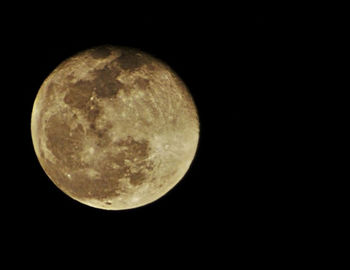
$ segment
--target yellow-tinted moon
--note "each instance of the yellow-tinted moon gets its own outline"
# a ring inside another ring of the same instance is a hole
[[[31,131],[35,152],[43,169],[56,186],[72,198],[84,204],[101,209],[118,210],[138,207],[152,202],[163,196],[181,180],[189,168],[195,154],[199,137],[199,122],[196,108],[188,89],[178,76],[166,64],[139,50],[108,45],[93,48],[79,53],[61,63],[48,77],[41,86],[34,103],[31,122]]]

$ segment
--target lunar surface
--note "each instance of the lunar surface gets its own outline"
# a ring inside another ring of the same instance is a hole
[[[186,86],[170,67],[150,55],[135,49],[105,45],[89,49],[73,56],[60,64],[44,81],[36,97],[32,112],[31,131],[35,152],[44,171],[57,187],[72,198],[84,204],[100,209],[119,210],[139,207],[157,200],[174,187],[183,177],[189,168],[196,152],[199,136],[199,123],[196,107]]]

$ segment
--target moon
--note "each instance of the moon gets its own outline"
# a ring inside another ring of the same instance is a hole
[[[188,88],[175,72],[165,63],[146,53],[132,48],[104,45],[82,51],[64,61],[45,79],[38,92],[34,102],[31,120],[31,132],[34,149],[40,164],[47,175],[57,187],[70,197],[79,202],[95,208],[110,210],[119,210],[135,208],[151,203],[162,197],[182,179],[188,170],[194,158],[197,149],[199,137],[199,121],[196,107]]]

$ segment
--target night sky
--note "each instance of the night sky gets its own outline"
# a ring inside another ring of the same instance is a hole
[[[101,249],[144,249],[154,245],[165,250],[171,246],[181,245],[180,250],[190,252],[192,248],[209,255],[212,249],[221,250],[222,254],[244,254],[253,245],[263,248],[270,234],[274,232],[284,220],[280,218],[285,208],[279,203],[287,188],[275,179],[283,180],[284,175],[270,167],[281,168],[272,158],[278,157],[278,152],[272,153],[271,145],[280,139],[278,134],[283,133],[269,117],[276,113],[271,107],[279,93],[280,63],[283,54],[278,47],[285,41],[280,38],[279,19],[273,19],[267,7],[247,7],[199,5],[177,7],[164,3],[164,7],[152,10],[137,6],[125,8],[118,5],[63,8],[50,5],[30,11],[23,7],[20,12],[12,12],[11,19],[2,22],[4,28],[3,51],[7,73],[4,77],[8,89],[1,89],[11,97],[2,100],[3,117],[6,123],[5,146],[7,154],[3,160],[8,173],[3,178],[3,224],[15,240],[11,241],[30,248],[31,243],[40,242],[43,247],[58,244],[70,243],[70,248],[75,245],[97,246]],[[165,196],[152,204],[137,209],[117,212],[95,209],[76,202],[61,192],[48,178],[40,166],[33,149],[30,132],[30,121],[33,102],[42,82],[59,63],[77,52],[95,46],[105,44],[129,46],[140,49],[157,57],[172,67],[187,85],[197,106],[200,122],[200,139],[197,154],[189,171],[180,183]]]

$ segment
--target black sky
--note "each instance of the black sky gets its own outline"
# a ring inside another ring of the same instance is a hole
[[[269,172],[271,153],[268,145],[278,137],[268,118],[278,82],[276,78],[279,67],[278,47],[283,41],[276,26],[280,22],[273,19],[267,8],[254,6],[246,8],[231,6],[216,6],[204,5],[178,7],[170,5],[150,11],[142,7],[122,8],[116,5],[83,8],[60,8],[50,5],[34,12],[14,12],[10,19],[4,21],[3,58],[6,64],[6,92],[11,97],[3,99],[7,141],[5,148],[7,152],[4,169],[8,172],[3,190],[5,223],[9,231],[16,236],[16,240],[26,246],[35,241],[58,242],[62,240],[84,243],[87,239],[108,245],[112,242],[150,242],[160,247],[179,243],[189,248],[191,242],[196,248],[220,248],[229,253],[248,248],[250,242],[266,238],[266,234],[275,228],[283,209],[277,202],[286,192],[283,186],[276,196],[276,176]],[[30,115],[35,96],[42,82],[59,63],[80,50],[103,44],[124,45],[138,48],[163,60],[175,70],[188,86],[198,108],[201,127],[199,147],[195,160],[184,179],[164,197],[152,204],[138,209],[119,212],[110,212],[94,209],[75,202],[56,188],[41,169],[33,150],[30,133]],[[223,249],[222,242],[230,243],[232,250]]]

